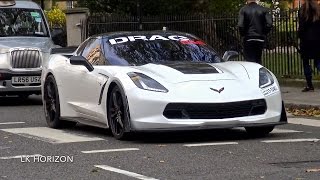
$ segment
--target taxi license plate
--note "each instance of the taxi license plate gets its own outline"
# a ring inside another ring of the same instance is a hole
[[[20,77],[12,77],[12,84],[29,84],[36,83],[40,83],[41,76],[22,76]]]

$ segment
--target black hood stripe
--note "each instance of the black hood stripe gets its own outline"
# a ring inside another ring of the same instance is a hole
[[[167,64],[162,64],[164,65],[179,71],[185,74],[210,74],[219,73],[216,68],[208,64],[204,63],[171,63]]]

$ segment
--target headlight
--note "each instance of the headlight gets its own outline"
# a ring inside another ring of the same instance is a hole
[[[274,80],[272,74],[265,68],[260,68],[259,73],[259,86],[260,88],[264,88],[272,85],[273,83],[274,85]]]
[[[145,90],[160,92],[167,93],[168,91],[167,89],[155,80],[141,73],[133,72],[129,73],[128,74],[128,75],[137,87],[138,87]]]
[[[9,51],[9,49],[4,48],[0,48],[0,54],[8,53]]]

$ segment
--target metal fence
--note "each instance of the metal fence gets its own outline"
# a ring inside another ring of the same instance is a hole
[[[83,22],[83,32],[82,36],[83,40],[89,36],[106,32],[121,31],[157,30],[161,30],[164,26],[169,30],[187,32],[195,35],[202,39],[216,49],[221,55],[228,50],[236,50],[242,54],[242,45],[237,26],[237,14],[219,15],[168,15],[156,16],[140,17],[120,15],[98,14],[89,15],[88,21]],[[279,77],[284,77],[299,78],[303,77],[303,70],[300,56],[296,48],[298,43],[297,34],[298,23],[297,25],[298,12],[293,10],[280,13],[273,18],[274,23],[274,27],[272,31],[268,36],[263,54],[263,65],[265,66],[273,72]],[[318,73],[315,69],[313,74],[317,75]],[[238,60],[244,60],[241,55]]]

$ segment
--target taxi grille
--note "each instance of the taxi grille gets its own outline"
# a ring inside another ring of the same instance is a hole
[[[17,50],[13,50],[11,53],[11,64],[12,68],[38,68],[41,66],[42,60],[39,50],[27,49],[22,49]]]
[[[266,101],[263,99],[257,99],[259,100],[242,101],[238,102],[218,103],[171,103],[167,105],[163,113],[164,116],[169,119],[221,119],[230,118],[243,117],[248,116],[261,115],[265,113],[267,109]]]

